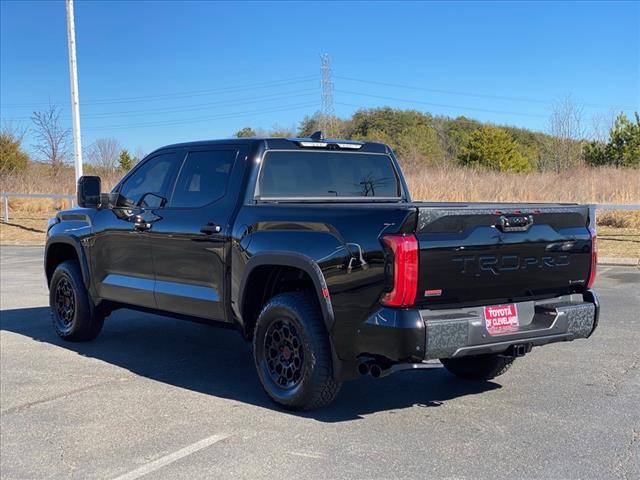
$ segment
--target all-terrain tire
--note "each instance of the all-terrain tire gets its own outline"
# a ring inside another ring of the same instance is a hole
[[[516,358],[492,354],[481,355],[457,358],[441,359],[440,361],[448,371],[458,377],[469,380],[489,380],[504,374],[511,366]]]
[[[327,405],[334,400],[342,384],[333,379],[332,358],[330,342],[317,301],[310,295],[300,292],[291,292],[277,295],[269,300],[263,308],[256,323],[253,339],[253,351],[255,364],[260,381],[267,395],[276,403],[289,410],[314,410]]]
[[[104,315],[98,313],[94,307],[91,299],[84,283],[79,264],[76,260],[67,260],[58,265],[52,276],[50,284],[50,308],[53,325],[56,332],[60,338],[70,341],[87,341],[95,339],[101,331],[104,321]]]

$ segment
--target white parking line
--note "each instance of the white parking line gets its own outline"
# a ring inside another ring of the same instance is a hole
[[[115,478],[114,480],[134,480],[139,478],[198,451],[208,447],[216,443],[229,437],[229,435],[212,435],[181,449],[146,464],[132,471]]]

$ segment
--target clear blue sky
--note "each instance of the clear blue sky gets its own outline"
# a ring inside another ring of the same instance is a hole
[[[395,2],[311,3],[133,2],[76,1],[75,9],[83,142],[85,146],[99,137],[115,137],[130,149],[147,151],[170,142],[229,136],[242,127],[290,127],[320,107],[320,52],[330,53],[334,77],[336,114],[346,117],[359,107],[394,106],[544,130],[553,100],[568,94],[584,105],[586,121],[595,113],[611,116],[612,112],[640,110],[640,2],[440,3]],[[27,127],[30,113],[52,101],[64,107],[64,121],[70,125],[65,8],[63,0],[32,2],[0,1],[1,59],[0,99],[2,120]]]

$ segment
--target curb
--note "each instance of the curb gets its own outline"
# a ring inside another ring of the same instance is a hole
[[[620,257],[603,257],[598,259],[598,264],[608,266],[640,266],[640,258]]]

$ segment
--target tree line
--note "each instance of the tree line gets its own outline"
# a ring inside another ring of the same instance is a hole
[[[640,167],[640,118],[637,111],[631,120],[622,112],[616,117],[609,129],[607,138],[600,140],[587,140],[583,129],[580,109],[569,99],[557,103],[550,119],[547,133],[509,126],[500,126],[481,122],[461,116],[454,118],[433,115],[413,110],[404,110],[387,107],[357,110],[349,119],[333,118],[327,119],[318,114],[303,118],[296,132],[277,129],[270,131],[262,131],[247,127],[235,133],[235,137],[246,137],[268,135],[289,137],[294,136],[306,137],[323,126],[329,131],[324,132],[327,137],[382,142],[390,145],[406,168],[418,168],[428,166],[459,165],[485,168],[490,170],[523,172],[532,171],[561,171],[580,165],[599,166]]]
[[[568,98],[556,104],[549,120],[548,131],[544,133],[516,127],[495,125],[460,116],[455,118],[434,115],[413,110],[405,110],[386,107],[358,110],[349,118],[325,118],[318,113],[304,117],[296,131],[279,128],[264,131],[246,127],[235,133],[236,137],[266,136],[283,137],[305,137],[324,126],[326,137],[385,142],[393,148],[405,168],[409,170],[429,166],[460,165],[499,171],[562,171],[579,165],[629,167],[640,168],[640,115],[636,112],[631,119],[621,112],[608,128],[608,132],[596,140],[587,140],[582,124],[582,111]],[[55,175],[70,157],[70,129],[62,127],[59,107],[51,105],[46,110],[35,112],[31,115],[34,159],[49,166]],[[129,171],[144,155],[139,152],[133,155],[114,138],[99,138],[85,148],[84,155],[89,165],[101,171]],[[23,149],[24,131],[3,127],[0,133],[0,173],[19,172],[27,169],[31,158]]]

